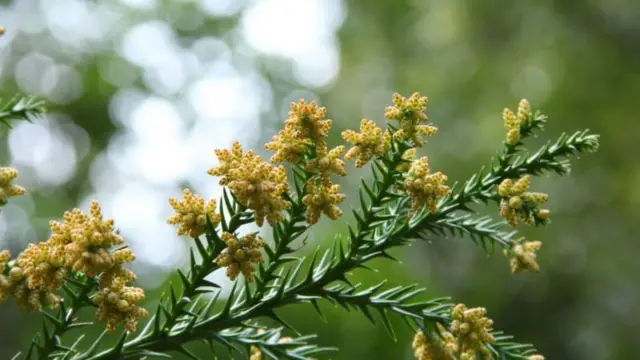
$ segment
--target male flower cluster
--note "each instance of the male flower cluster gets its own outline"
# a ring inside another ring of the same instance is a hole
[[[89,215],[84,214],[81,210],[77,209],[65,213],[63,217],[64,222],[51,221],[50,226],[53,234],[45,244],[51,247],[50,263],[55,266],[56,263],[68,267],[75,272],[82,272],[89,276],[93,276],[119,265],[131,262],[135,259],[130,249],[123,249],[111,252],[112,247],[124,244],[123,238],[114,231],[114,219],[103,219],[100,207],[97,202],[92,201]],[[65,254],[62,263],[57,255]]]
[[[328,151],[320,149],[316,153],[317,156],[309,160],[305,167],[306,170],[311,173],[316,172],[318,173],[320,178],[326,181],[329,179],[329,175],[332,173],[342,176],[346,175],[345,165],[344,161],[340,159],[340,157],[344,151],[344,146],[338,146]]]
[[[507,108],[504,109],[502,116],[506,130],[507,130],[506,141],[509,145],[516,145],[520,141],[522,128],[528,125],[532,118],[532,113],[530,104],[526,99],[522,99],[519,104],[517,111],[517,115]]]
[[[466,360],[472,360],[488,358],[492,358],[490,353],[485,345],[495,342],[495,338],[490,332],[493,321],[486,317],[486,309],[478,307],[469,309],[463,304],[458,304],[451,310],[451,318],[450,331],[448,331],[440,324],[438,324],[438,334],[433,334],[428,337],[420,330],[414,337],[412,346],[416,360],[453,360],[457,359]],[[479,353],[485,356],[478,358]]]
[[[12,184],[12,181],[16,179],[18,175],[17,170],[7,167],[0,167],[0,207],[6,205],[9,197],[19,196],[25,194],[26,190],[22,187]]]
[[[306,219],[309,224],[316,224],[322,212],[323,213],[333,220],[337,220],[342,215],[342,211],[337,205],[346,199],[346,195],[339,193],[340,189],[340,186],[336,184],[325,185],[323,184],[319,185],[312,181],[309,181],[306,186],[306,194],[303,198],[302,201],[307,207]]]
[[[215,152],[221,164],[209,170],[208,174],[214,176],[221,176],[220,185],[226,185],[233,193],[241,204],[254,211],[256,224],[262,227],[265,217],[271,225],[284,218],[283,211],[291,206],[290,202],[286,201],[282,195],[288,191],[288,184],[285,169],[281,166],[277,167],[265,162],[251,150],[243,152],[240,142],[233,142],[231,151],[218,149]]]
[[[374,122],[363,118],[360,125],[360,133],[352,130],[346,130],[341,133],[342,138],[354,146],[344,155],[345,159],[349,160],[356,158],[355,164],[356,168],[360,168],[366,164],[369,160],[375,156],[382,156],[390,145],[389,133],[384,131],[380,128],[376,126]]]
[[[27,281],[24,281],[25,276],[21,268],[9,264],[10,255],[9,251],[5,250],[0,253],[0,302],[4,301],[11,295],[15,298],[18,305],[29,311],[45,308],[56,308],[61,300],[59,296],[55,295],[52,291],[41,289],[29,289]]]
[[[273,137],[272,141],[264,145],[267,150],[276,152],[270,161],[276,163],[287,161],[295,165],[300,160],[302,155],[308,153],[311,148],[315,147],[318,156],[322,156],[327,150],[326,138],[332,125],[332,120],[325,119],[327,111],[325,107],[318,107],[316,102],[312,101],[307,103],[302,99],[297,103],[291,103],[288,117],[285,121],[285,126],[278,134]]]
[[[438,323],[439,334],[433,334],[428,337],[421,331],[418,331],[415,335],[412,344],[412,349],[417,360],[455,360],[455,354],[458,348],[455,337],[442,326]]]
[[[506,219],[508,224],[516,227],[518,219],[523,220],[526,224],[531,225],[546,224],[550,215],[550,211],[546,209],[540,209],[539,207],[548,201],[548,194],[537,192],[527,192],[530,185],[531,179],[529,175],[524,175],[515,182],[511,179],[505,179],[499,184],[497,192],[502,199],[500,205],[500,215]]]
[[[435,173],[431,173],[426,156],[412,162],[408,172],[405,174],[404,187],[406,191],[412,199],[412,208],[415,212],[421,210],[425,205],[429,211],[434,212],[437,210],[437,202],[441,197],[451,194],[451,189],[445,183],[447,180],[447,176],[440,172]]]
[[[135,280],[135,274],[129,270],[121,267],[115,267],[103,274],[100,280],[100,291],[93,298],[93,302],[98,306],[97,317],[99,321],[106,322],[107,331],[113,331],[120,323],[124,323],[125,329],[130,332],[134,332],[139,318],[148,316],[148,311],[137,304],[146,298],[143,289],[136,287],[127,286],[126,283]]]
[[[515,274],[520,272],[523,270],[527,270],[535,272],[539,272],[539,266],[536,260],[536,253],[541,247],[542,243],[539,241],[528,241],[515,244],[511,250],[503,250],[504,256],[511,256],[510,264],[512,273]]]
[[[61,287],[68,272],[66,264],[65,247],[54,244],[49,241],[36,244],[29,244],[25,250],[20,253],[11,270],[16,274],[21,274],[20,279],[24,278],[29,289],[36,289],[46,291],[55,291]]]
[[[393,135],[394,139],[402,141],[412,140],[416,147],[422,147],[424,143],[423,135],[428,136],[434,135],[438,129],[430,125],[423,125],[422,123],[428,121],[427,115],[423,112],[426,110],[428,101],[427,97],[421,96],[417,91],[408,98],[403,97],[397,93],[393,94],[392,98],[394,105],[390,106],[385,109],[385,117],[391,120],[395,120],[400,123],[400,127]]]
[[[19,304],[30,310],[48,307],[56,307],[61,300],[54,292],[62,286],[68,273],[73,272],[83,273],[88,276],[100,276],[99,292],[104,292],[122,283],[135,280],[135,276],[130,270],[126,270],[123,265],[131,262],[136,258],[130,249],[124,248],[113,251],[112,248],[124,244],[124,239],[114,231],[114,223],[112,219],[103,219],[100,206],[93,200],[89,216],[78,209],[63,213],[63,222],[50,221],[52,235],[48,240],[37,244],[30,244],[17,258],[14,262],[8,265],[8,252],[3,252],[0,261],[1,274],[0,281],[0,299],[3,300],[10,294],[14,296]],[[117,313],[98,311],[98,319],[108,322],[108,329],[113,330],[121,321],[126,321],[129,329],[135,327],[135,317],[122,315],[124,310]],[[102,304],[98,294],[93,301],[97,304]],[[141,316],[146,312],[138,308],[135,313]],[[143,290],[130,287],[139,293]]]
[[[177,212],[167,220],[167,223],[173,225],[179,225],[177,231],[177,235],[185,235],[194,238],[196,238],[204,232],[208,219],[214,227],[221,221],[221,216],[215,212],[216,206],[216,201],[212,198],[205,204],[204,198],[198,195],[194,194],[188,189],[183,189],[183,201],[178,200],[174,197],[169,197],[169,205]]]
[[[464,304],[458,304],[452,310],[451,314],[452,322],[450,326],[451,332],[456,339],[461,360],[475,360],[477,353],[487,354],[488,351],[485,345],[495,341],[494,336],[490,334],[490,329],[493,324],[492,320],[486,317],[486,309],[480,307],[468,309]]]
[[[264,241],[255,234],[250,234],[238,239],[232,234],[223,231],[221,238],[227,246],[220,255],[216,258],[216,263],[222,267],[227,267],[226,274],[231,280],[235,280],[241,272],[247,281],[252,281],[255,270],[254,266],[262,261],[262,256],[261,251],[264,246]]]
[[[330,175],[335,174],[342,176],[346,176],[345,163],[340,157],[344,151],[344,146],[338,146],[329,150],[327,143],[327,138],[333,122],[326,118],[326,108],[317,106],[315,100],[308,103],[301,99],[298,103],[292,103],[284,128],[264,147],[268,150],[277,152],[270,160],[275,163],[287,161],[294,165],[303,165],[306,171],[312,175],[307,181],[305,188],[306,192],[302,202],[307,206],[306,220],[311,224],[317,223],[322,212],[332,219],[337,219],[343,212],[336,206],[345,199],[345,195],[339,193],[340,186],[331,182]],[[305,159],[305,164],[300,162]]]

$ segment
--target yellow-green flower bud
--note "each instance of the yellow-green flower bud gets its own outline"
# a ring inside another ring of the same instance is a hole
[[[551,214],[550,210],[546,209],[540,209],[536,214],[537,217],[542,220],[548,220]]]
[[[517,209],[521,208],[522,204],[522,200],[520,197],[516,196],[509,198],[509,207],[512,209]]]
[[[506,140],[509,145],[513,145],[517,144],[520,140],[521,136],[520,131],[519,129],[512,129],[507,132]]]

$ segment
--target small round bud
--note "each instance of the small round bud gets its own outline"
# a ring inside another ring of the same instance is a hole
[[[519,196],[515,196],[509,199],[509,207],[513,209],[517,209],[521,208],[522,204],[522,200]]]
[[[546,209],[540,209],[536,214],[537,217],[542,220],[548,220],[551,214],[550,210]]]
[[[9,278],[14,281],[20,280],[23,276],[23,272],[21,268],[19,267],[12,267],[9,273]]]

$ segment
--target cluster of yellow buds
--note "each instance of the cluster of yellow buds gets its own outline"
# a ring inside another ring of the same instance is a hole
[[[405,174],[404,187],[406,191],[412,199],[412,208],[415,212],[421,210],[425,205],[429,211],[434,212],[437,210],[437,203],[440,198],[451,194],[451,189],[445,183],[447,180],[447,176],[440,172],[435,173],[431,173],[426,156],[412,162],[408,172]]]
[[[415,335],[412,344],[412,349],[417,360],[456,360],[455,353],[457,352],[458,348],[455,337],[440,324],[437,324],[439,334],[433,334],[428,337],[421,331],[418,331]]]
[[[293,164],[297,163],[303,159],[303,155],[307,153],[313,144],[312,139],[303,135],[304,133],[296,129],[292,125],[281,130],[277,135],[273,136],[272,141],[264,145],[267,150],[276,152],[270,159],[271,162],[278,163],[288,162]]]
[[[519,103],[516,115],[509,108],[504,108],[502,116],[506,130],[507,130],[506,141],[509,145],[515,145],[521,140],[521,131],[522,127],[527,125],[531,121],[533,116],[529,102],[525,99],[522,99]]]
[[[9,287],[10,282],[9,278],[5,274],[6,270],[10,267],[7,266],[11,256],[9,250],[0,251],[0,301],[4,301],[9,294],[3,290]]]
[[[495,337],[490,333],[493,321],[486,317],[486,309],[480,307],[468,309],[464,304],[458,304],[451,311],[452,320],[449,331],[438,322],[436,331],[428,336],[421,331],[417,332],[413,338],[412,347],[416,360],[458,360],[494,359],[487,345],[496,341]],[[527,357],[528,360],[544,360],[543,355],[535,354]]]
[[[499,184],[497,192],[502,199],[500,205],[500,215],[506,219],[511,226],[516,226],[519,218],[529,225],[540,224],[546,224],[550,216],[550,211],[547,209],[541,209],[538,207],[548,202],[548,195],[540,192],[527,192],[530,185],[531,179],[529,175],[524,175],[515,182],[511,179],[505,179]]]
[[[222,267],[227,267],[226,274],[233,281],[241,272],[247,281],[252,281],[254,277],[255,265],[260,263],[263,259],[261,251],[264,246],[264,241],[255,234],[250,234],[238,239],[232,234],[223,231],[221,238],[227,246],[216,259],[216,263]]]
[[[332,173],[342,176],[346,176],[345,163],[340,157],[345,150],[344,146],[338,146],[329,150],[327,143],[327,138],[332,125],[332,120],[325,119],[327,111],[325,107],[318,107],[315,101],[308,103],[301,99],[298,103],[292,103],[284,127],[265,147],[268,150],[277,152],[271,158],[271,162],[278,163],[287,161],[293,164],[299,164],[304,159],[304,167],[307,172],[314,175],[306,182],[306,194],[303,199],[303,203],[307,206],[306,220],[312,224],[317,222],[321,213],[324,213],[335,221],[343,212],[336,206],[347,197],[339,193],[340,186],[332,183],[330,177]]]
[[[5,250],[0,252],[0,302],[5,300],[12,295],[20,306],[29,311],[35,310],[39,310],[43,308],[56,308],[62,299],[51,291],[37,288],[30,288],[25,280],[25,275],[21,268],[9,264],[10,255],[9,251]]]
[[[25,250],[19,255],[12,270],[15,274],[19,273],[26,279],[26,283],[30,289],[36,289],[48,291],[54,291],[61,287],[68,272],[65,259],[64,246],[56,245],[49,241],[33,244],[29,244]]]
[[[302,201],[307,207],[306,219],[309,224],[314,224],[318,222],[321,213],[323,213],[333,220],[339,219],[343,212],[337,205],[346,199],[346,195],[339,193],[340,187],[338,184],[318,185],[314,179],[312,179],[306,183],[306,194],[303,198]]]
[[[540,241],[525,241],[527,242],[518,243],[513,246],[511,250],[503,250],[504,256],[511,256],[510,264],[512,273],[515,274],[520,272],[523,270],[527,270],[535,272],[539,272],[539,266],[536,260],[536,252],[541,248],[542,244]]]
[[[12,168],[6,167],[0,167],[0,207],[6,205],[9,197],[18,196],[25,194],[25,190],[23,187],[12,184],[12,181],[16,179],[18,175],[17,170]]]
[[[288,190],[287,176],[285,170],[282,166],[274,166],[265,162],[251,150],[244,152],[239,142],[234,142],[231,150],[216,150],[215,152],[221,164],[209,170],[208,174],[214,176],[221,176],[220,185],[226,185],[233,193],[241,204],[254,211],[256,223],[262,227],[265,217],[271,225],[284,218],[283,211],[292,205],[282,197]]]
[[[468,309],[464,304],[458,304],[452,309],[451,316],[453,321],[450,326],[451,332],[456,339],[461,360],[476,360],[476,353],[489,354],[489,350],[484,345],[494,342],[495,338],[490,332],[493,321],[486,317],[486,309],[480,307]]]
[[[107,322],[109,330],[113,330],[122,321],[126,322],[127,329],[135,328],[136,319],[146,313],[143,309],[135,307],[116,313],[104,307],[106,294],[109,299],[115,299],[111,293],[119,291],[128,294],[134,291],[136,296],[126,295],[125,300],[132,304],[144,298],[143,289],[124,287],[126,282],[135,280],[135,274],[122,266],[131,262],[136,258],[129,248],[121,248],[114,251],[112,248],[124,244],[123,238],[114,231],[114,223],[112,219],[104,219],[99,204],[93,200],[89,216],[78,209],[65,212],[63,218],[64,222],[50,221],[52,234],[48,240],[37,244],[30,244],[13,262],[8,263],[9,255],[7,251],[0,252],[0,301],[12,294],[19,304],[29,310],[56,307],[62,299],[54,293],[63,285],[68,272],[82,273],[88,276],[100,276],[99,294],[95,296],[94,302],[101,306],[96,317]],[[119,300],[120,306],[123,310],[124,303]]]
[[[327,151],[326,137],[327,137],[332,125],[332,120],[325,119],[327,112],[325,107],[319,107],[315,101],[307,102],[302,99],[297,103],[291,103],[288,117],[285,121],[285,126],[278,134],[273,137],[272,141],[264,145],[267,150],[277,152],[270,160],[275,163],[280,163],[286,161],[295,164],[315,146],[316,157],[322,157]]]
[[[168,224],[175,225],[179,225],[177,232],[178,235],[185,235],[194,238],[196,238],[204,232],[208,219],[214,227],[218,225],[221,220],[221,216],[215,212],[216,206],[216,201],[212,198],[205,204],[204,198],[198,195],[194,194],[188,189],[183,189],[183,200],[179,201],[174,197],[169,197],[169,205],[177,212],[167,220]]]
[[[345,154],[345,159],[350,160],[356,157],[355,165],[357,169],[363,166],[374,156],[382,156],[386,150],[390,147],[390,133],[387,131],[383,132],[381,128],[377,127],[373,121],[362,118],[360,126],[360,133],[352,130],[344,130],[341,135],[343,139],[354,146]]]
[[[317,171],[322,179],[329,179],[329,174],[334,173],[341,176],[346,176],[345,164],[344,161],[339,158],[344,151],[344,146],[338,146],[328,151],[317,152],[317,154],[322,154],[310,160],[305,167],[307,171],[312,172]]]
[[[132,262],[135,258],[130,249],[122,249],[112,252],[110,248],[124,244],[123,238],[114,231],[114,222],[112,218],[104,220],[98,202],[92,201],[89,216],[78,209],[64,213],[64,222],[51,221],[50,226],[53,233],[48,241],[53,249],[61,248],[57,251],[50,251],[51,257],[50,261],[54,264],[60,264],[70,268],[73,272],[82,272],[89,276],[93,276],[122,264]],[[64,255],[63,262],[57,257]]]
[[[303,204],[307,207],[306,214],[306,219],[309,224],[314,224],[318,222],[321,214],[323,213],[333,220],[337,220],[343,213],[338,205],[346,199],[346,195],[340,192],[340,185],[331,182],[328,172],[322,172],[319,176],[313,177],[307,181],[305,188],[306,193],[302,199]]]
[[[391,120],[395,120],[400,123],[400,127],[393,135],[394,139],[402,141],[411,140],[415,146],[420,147],[424,144],[423,135],[428,136],[434,135],[438,129],[430,125],[423,125],[422,123],[428,121],[427,116],[424,111],[426,110],[428,101],[427,97],[422,96],[417,91],[408,98],[403,97],[397,93],[393,94],[392,100],[394,105],[390,106],[385,109],[385,117]]]
[[[100,321],[105,322],[108,331],[114,331],[119,324],[123,323],[126,330],[130,332],[134,332],[139,318],[148,316],[148,311],[137,304],[145,299],[145,295],[143,289],[136,287],[127,286],[126,283],[135,280],[135,274],[129,270],[122,267],[115,267],[102,275],[100,281],[100,291],[93,297],[93,301],[98,307],[96,318]]]

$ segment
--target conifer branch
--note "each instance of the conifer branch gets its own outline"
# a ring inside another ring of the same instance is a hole
[[[41,118],[45,112],[44,101],[38,99],[32,96],[16,95],[8,101],[0,105],[0,122],[9,128],[11,128],[10,120],[22,120],[30,122],[33,122]]]
[[[171,340],[176,328],[186,324],[186,328],[180,328],[178,332],[184,332],[192,327],[196,322],[192,307],[197,305],[197,298],[203,294],[214,295],[205,313],[206,314],[217,298],[219,285],[204,279],[219,267],[215,260],[225,246],[209,219],[207,219],[204,243],[200,238],[195,238],[196,249],[201,259],[197,261],[192,248],[190,252],[190,272],[186,275],[179,270],[182,287],[179,294],[176,294],[174,287],[170,284],[169,295],[163,295],[154,316],[149,320],[145,329],[133,340],[125,342],[121,346],[112,348],[96,354],[86,352],[73,358],[74,360],[95,359],[118,359],[122,357],[133,356],[144,350],[154,351],[145,344],[157,342],[166,342],[170,350],[181,352],[185,351],[181,343],[176,343]],[[241,226],[253,222],[253,215],[246,211],[246,207],[234,200],[225,188],[221,201],[221,227],[226,231],[235,234]],[[140,344],[144,344],[141,348],[135,346]],[[189,304],[190,310],[185,309]]]
[[[233,344],[241,345],[249,353],[253,354],[258,353],[270,359],[312,360],[313,356],[336,351],[337,349],[333,347],[322,347],[309,343],[309,340],[315,339],[316,335],[309,335],[294,337],[284,337],[281,335],[283,328],[257,328],[246,327],[238,328],[226,329],[215,334],[215,340],[228,346],[231,351],[238,352],[241,350]]]
[[[139,318],[149,314],[135,304],[145,298],[142,289],[124,285],[136,276],[120,266],[134,259],[132,251],[109,247],[124,240],[112,230],[113,220],[103,220],[98,204],[93,202],[90,217],[77,210],[65,215],[65,223],[52,223],[53,238],[32,248],[12,263],[8,251],[0,252],[0,296],[25,287],[30,295],[20,297],[25,305],[42,305],[44,295],[57,300],[52,290],[59,290],[58,284],[49,285],[45,280],[63,271],[81,269],[94,277],[67,280],[78,288],[71,292],[69,283],[64,286],[71,300],[70,308],[63,303],[56,316],[45,313],[51,325],[44,324],[40,341],[35,339],[27,358],[36,353],[38,359],[105,360],[136,359],[143,357],[168,357],[170,352],[197,359],[186,347],[192,342],[221,343],[234,351],[277,359],[309,359],[311,355],[333,350],[307,343],[313,336],[281,337],[281,329],[262,329],[254,322],[262,317],[271,319],[296,332],[276,311],[290,304],[311,304],[322,317],[318,301],[325,299],[348,310],[357,309],[373,322],[375,310],[391,335],[395,337],[388,314],[398,314],[413,329],[445,332],[450,341],[450,354],[490,354],[499,359],[524,359],[536,352],[532,346],[520,344],[499,332],[490,333],[491,323],[482,308],[467,309],[463,304],[454,305],[446,298],[417,300],[424,290],[412,284],[383,290],[384,282],[364,289],[352,284],[347,276],[358,268],[368,269],[370,261],[379,258],[393,259],[389,250],[436,235],[468,236],[488,253],[500,246],[511,258],[512,271],[538,270],[534,254],[541,242],[523,242],[514,239],[515,232],[500,231],[502,223],[487,217],[475,217],[471,204],[495,201],[501,205],[501,215],[514,227],[517,221],[514,214],[527,219],[534,213],[542,218],[528,223],[541,225],[551,212],[537,207],[547,200],[546,194],[527,192],[530,175],[569,173],[568,157],[597,149],[598,136],[584,131],[562,136],[531,154],[519,155],[525,139],[544,126],[547,118],[539,113],[531,115],[529,102],[521,100],[517,116],[507,109],[502,115],[508,130],[504,146],[487,172],[480,171],[460,187],[449,188],[445,174],[431,171],[426,157],[414,160],[416,148],[438,129],[424,124],[427,99],[417,93],[406,99],[396,93],[384,116],[401,124],[382,130],[369,120],[361,120],[361,132],[345,131],[342,137],[354,146],[344,157],[356,160],[356,167],[372,161],[373,182],[362,181],[359,194],[360,209],[353,211],[356,225],[348,227],[348,242],[337,237],[331,248],[315,251],[310,257],[296,258],[290,244],[304,236],[321,215],[336,220],[343,212],[336,206],[346,198],[332,182],[329,174],[345,175],[342,145],[329,150],[326,140],[332,121],[325,119],[326,111],[314,102],[293,104],[284,128],[265,148],[276,152],[271,161],[293,163],[295,193],[289,193],[285,169],[264,162],[251,151],[244,152],[237,141],[230,150],[216,150],[220,165],[208,171],[210,175],[222,176],[221,184],[226,186],[217,215],[215,200],[205,201],[185,188],[183,202],[172,197],[169,202],[176,212],[167,222],[179,226],[178,234],[193,237],[189,272],[178,271],[180,285],[170,285],[151,319],[134,338],[129,339]],[[95,302],[99,306],[98,319],[106,322],[109,332],[124,322],[125,328],[114,347],[102,348],[104,333],[81,352],[77,348],[79,340],[69,347],[62,346],[60,338],[68,329],[84,325],[75,323],[76,311]],[[227,299],[219,302],[220,288],[205,278],[220,267],[227,267],[227,275],[233,280],[242,273],[245,282],[235,281]],[[35,100],[19,100],[6,107],[0,117],[33,119],[39,109]],[[266,245],[255,233],[239,238],[240,227],[253,222],[261,227],[266,219],[273,228],[273,245]],[[1,179],[8,195],[18,195],[23,189],[7,184],[18,175],[12,169]],[[472,326],[476,337],[466,337]],[[98,282],[101,291],[92,294]],[[69,256],[60,255],[70,249]]]
[[[436,328],[437,323],[448,327],[451,322],[451,310],[455,304],[451,303],[449,298],[440,298],[420,301],[416,299],[424,290],[416,285],[404,286],[399,286],[381,291],[385,281],[359,291],[359,285],[353,286],[342,284],[337,284],[324,289],[317,295],[316,300],[325,299],[341,306],[346,310],[356,309],[363,313],[370,322],[377,324],[370,310],[376,310],[387,331],[395,339],[395,332],[388,317],[389,313],[394,313],[403,319],[406,324],[413,329],[420,328]],[[496,340],[487,346],[497,359],[519,360],[526,359],[530,355],[538,353],[533,345],[514,342],[513,336],[506,335],[500,331],[491,331]]]
[[[468,204],[472,202],[485,204],[491,200],[499,200],[494,188],[503,180],[509,178],[517,178],[523,175],[539,176],[548,173],[554,173],[560,175],[567,175],[571,169],[568,158],[586,152],[594,152],[598,149],[599,135],[590,134],[588,130],[577,131],[571,135],[564,133],[553,142],[548,142],[532,154],[517,156],[514,151],[515,147],[508,146],[497,156],[491,169],[483,177],[484,168],[470,178],[461,189],[456,190],[455,185],[452,195],[444,199],[439,207],[440,211],[432,215],[432,217],[442,216],[457,210],[471,211]]]
[[[289,248],[289,244],[307,232],[310,226],[305,223],[305,217],[306,207],[302,202],[305,192],[305,185],[311,176],[308,172],[296,165],[293,170],[296,195],[293,198],[286,194],[287,199],[292,204],[290,209],[288,209],[286,218],[280,223],[273,227],[273,238],[275,247],[273,249],[269,244],[265,245],[265,251],[267,255],[266,267],[263,262],[259,264],[255,288],[255,292],[247,295],[258,299],[262,298],[265,293],[270,282],[279,278],[275,273],[281,266],[296,259],[286,255],[294,253],[296,249]]]
[[[424,236],[421,238],[426,239],[432,233],[442,236],[450,235],[454,236],[462,237],[466,235],[477,245],[482,247],[486,253],[494,253],[496,245],[504,249],[512,248],[513,238],[518,231],[504,232],[499,229],[505,226],[505,221],[494,221],[491,217],[487,216],[476,218],[469,214],[457,215],[451,214],[429,224],[430,226],[424,228]]]

